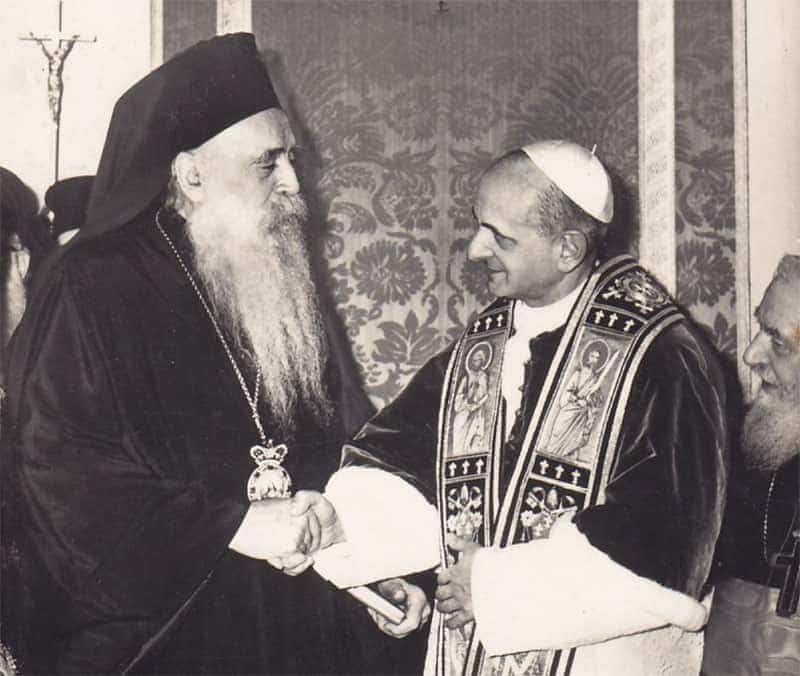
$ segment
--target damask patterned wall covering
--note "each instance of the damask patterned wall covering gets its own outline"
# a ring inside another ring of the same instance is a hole
[[[214,36],[216,32],[216,0],[163,0],[163,20],[164,30],[163,43],[165,60],[199,41]]]
[[[735,360],[736,352],[734,166],[733,85],[732,54],[732,9],[729,0],[678,1],[676,9],[676,200],[678,299],[696,319],[708,328],[717,347]]]
[[[588,145],[597,143],[599,156],[615,171],[627,200],[620,212],[629,234],[637,231],[637,14],[635,1],[451,0],[442,14],[433,0],[253,0],[253,26],[303,144],[304,182],[325,234],[322,247],[335,300],[348,332],[368,390],[377,405],[389,401],[428,357],[443,347],[487,300],[482,271],[465,261],[465,248],[473,226],[470,210],[480,171],[493,157],[527,140],[563,136]],[[735,314],[733,304],[733,153],[730,3],[726,0],[693,0],[676,4],[678,252],[679,279],[678,298],[713,334],[718,347],[735,352]],[[165,57],[214,33],[215,1],[165,0]]]
[[[465,249],[473,228],[471,208],[480,172],[494,156],[532,139],[567,137],[587,145],[598,144],[598,152],[634,191],[637,178],[637,125],[636,6],[629,2],[448,2],[448,12],[437,12],[437,2],[253,1],[253,25],[259,41],[281,77],[294,119],[302,127],[312,193],[327,227],[325,250],[338,309],[345,322],[370,395],[377,404],[388,402],[419,367],[462,329],[472,313],[489,301],[481,268],[465,262]]]

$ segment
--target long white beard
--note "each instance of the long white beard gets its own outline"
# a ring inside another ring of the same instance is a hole
[[[194,207],[187,222],[189,236],[193,245],[195,265],[216,318],[234,340],[234,354],[248,359],[259,366],[262,374],[263,392],[280,432],[288,432],[299,426],[295,415],[301,402],[322,422],[330,420],[332,408],[323,383],[324,368],[327,360],[327,341],[311,274],[308,252],[303,237],[303,227],[307,217],[307,208],[301,196],[276,195],[260,207],[248,208],[234,195]]]
[[[784,398],[772,397],[768,398],[758,397],[751,406],[746,415],[743,428],[743,451],[746,463],[751,467],[763,473],[772,473],[800,452],[800,408],[797,396],[789,396]]]

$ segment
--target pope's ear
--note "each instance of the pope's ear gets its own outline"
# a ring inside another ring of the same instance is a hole
[[[203,193],[203,187],[202,176],[199,164],[199,158],[195,155],[189,152],[180,152],[173,161],[172,170],[175,177],[183,193],[193,202],[197,202],[202,201]]]
[[[560,271],[566,273],[571,272],[583,263],[589,251],[588,241],[586,235],[579,230],[570,229],[563,232],[559,235],[558,244],[559,247],[557,264]]]

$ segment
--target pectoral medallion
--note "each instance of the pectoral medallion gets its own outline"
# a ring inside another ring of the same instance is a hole
[[[292,483],[290,475],[282,465],[283,460],[288,452],[286,444],[273,445],[270,439],[266,445],[254,445],[250,450],[250,454],[257,466],[250,475],[247,485],[247,492],[248,498],[251,502],[269,498],[275,498],[290,497]]]

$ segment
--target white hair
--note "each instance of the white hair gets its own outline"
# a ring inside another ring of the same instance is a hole
[[[195,268],[216,318],[233,341],[233,348],[238,359],[260,369],[265,399],[280,431],[287,432],[297,427],[296,414],[302,404],[323,423],[329,420],[332,408],[323,382],[328,353],[326,335],[317,301],[304,234],[308,208],[300,195],[273,194],[260,208],[243,207],[238,195],[221,196],[186,209],[188,234],[192,243]],[[181,204],[181,190],[177,188],[178,200],[171,205]]]

